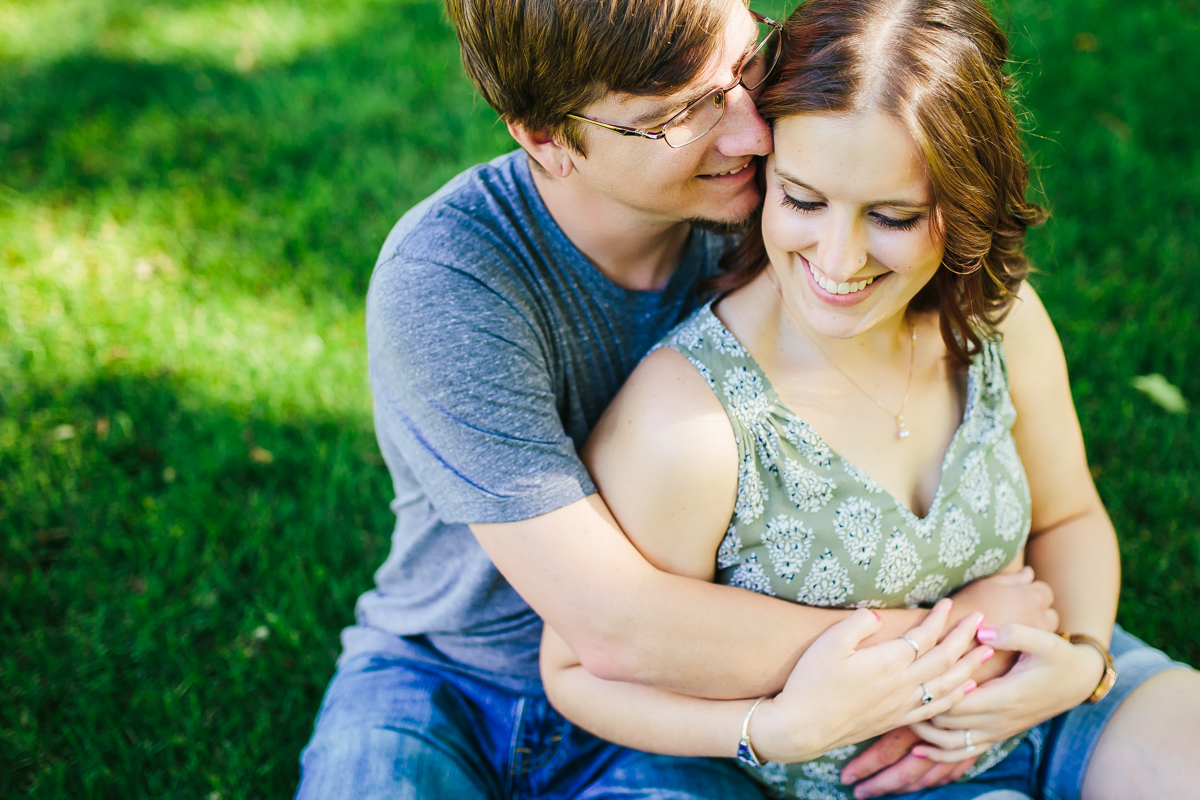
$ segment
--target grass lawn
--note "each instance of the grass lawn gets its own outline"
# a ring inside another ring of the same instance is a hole
[[[0,0],[0,797],[286,797],[357,594],[367,588],[388,547],[390,484],[373,440],[364,353],[363,296],[378,247],[398,215],[464,167],[512,148],[508,135],[466,82],[439,3],[414,0]],[[1096,479],[1121,537],[1125,574],[1120,621],[1172,655],[1200,664],[1200,639],[1189,611],[1200,589],[1200,412],[1169,414],[1129,384],[1135,376],[1159,372],[1194,402],[1200,401],[1197,256],[1200,165],[1194,101],[1200,94],[1200,12],[1196,0],[1011,0],[1010,13],[1039,175],[1054,220],[1031,237],[1040,289],[1063,337]],[[769,14],[785,4],[755,3]]]

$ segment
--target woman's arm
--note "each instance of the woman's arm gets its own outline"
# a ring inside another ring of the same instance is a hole
[[[1004,328],[1012,395],[1018,414],[1012,432],[1029,480],[1033,502],[1032,529],[1026,551],[1027,561],[1039,576],[1055,590],[1055,604],[1062,630],[1089,634],[1107,643],[1115,620],[1120,581],[1119,555],[1115,532],[1098,495],[1087,464],[1083,438],[1070,390],[1065,359],[1056,331],[1036,292],[1027,283],[1020,293],[1020,301]]]
[[[1119,557],[1114,530],[1100,501],[1087,466],[1082,435],[1072,401],[1062,349],[1050,319],[1032,287],[1024,285],[1016,308],[1002,327],[1009,370],[1011,392],[1018,416],[1012,432],[1029,480],[1033,504],[1032,528],[1026,551],[1027,562],[1053,590],[1062,631],[1087,634],[1108,643],[1114,622],[1119,588]],[[961,729],[972,729],[975,744],[990,744],[1037,724],[1084,701],[1098,685],[1105,665],[1093,647],[1069,644],[1053,634],[1005,625],[997,630],[985,627],[980,634],[998,648],[1021,650],[1025,655],[1007,675],[990,682],[949,712],[934,719],[932,725],[916,727],[926,739],[949,750],[917,748],[933,760],[955,760],[966,756]]]

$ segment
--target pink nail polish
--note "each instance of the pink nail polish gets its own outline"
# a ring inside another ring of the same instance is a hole
[[[914,757],[922,759],[926,759],[927,757],[925,754],[916,750],[911,751],[911,753]]]
[[[964,688],[964,695],[969,694],[977,688],[977,683],[973,680],[969,680]]]
[[[881,621],[881,617],[878,613],[871,609],[871,613],[876,617],[877,621]]]
[[[981,663],[985,663],[993,657],[995,653],[994,649],[988,648],[981,658]]]
[[[983,624],[985,620],[985,616],[982,614],[980,614],[977,620],[976,625],[977,632]]]
[[[977,630],[976,638],[982,643],[988,643],[996,640],[998,636],[998,632],[995,627],[983,626]]]

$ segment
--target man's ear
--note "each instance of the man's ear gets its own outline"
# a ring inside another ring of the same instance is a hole
[[[510,133],[522,148],[545,170],[552,176],[563,178],[569,176],[574,169],[574,160],[579,155],[558,142],[545,130],[532,130],[515,123],[510,122],[506,124]]]

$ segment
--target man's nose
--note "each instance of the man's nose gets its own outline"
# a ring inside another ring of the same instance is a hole
[[[772,137],[771,130],[758,113],[754,100],[746,89],[739,83],[726,93],[724,99],[726,106],[725,114],[718,127],[717,149],[725,156],[736,157],[751,155],[765,156],[772,151]]]

